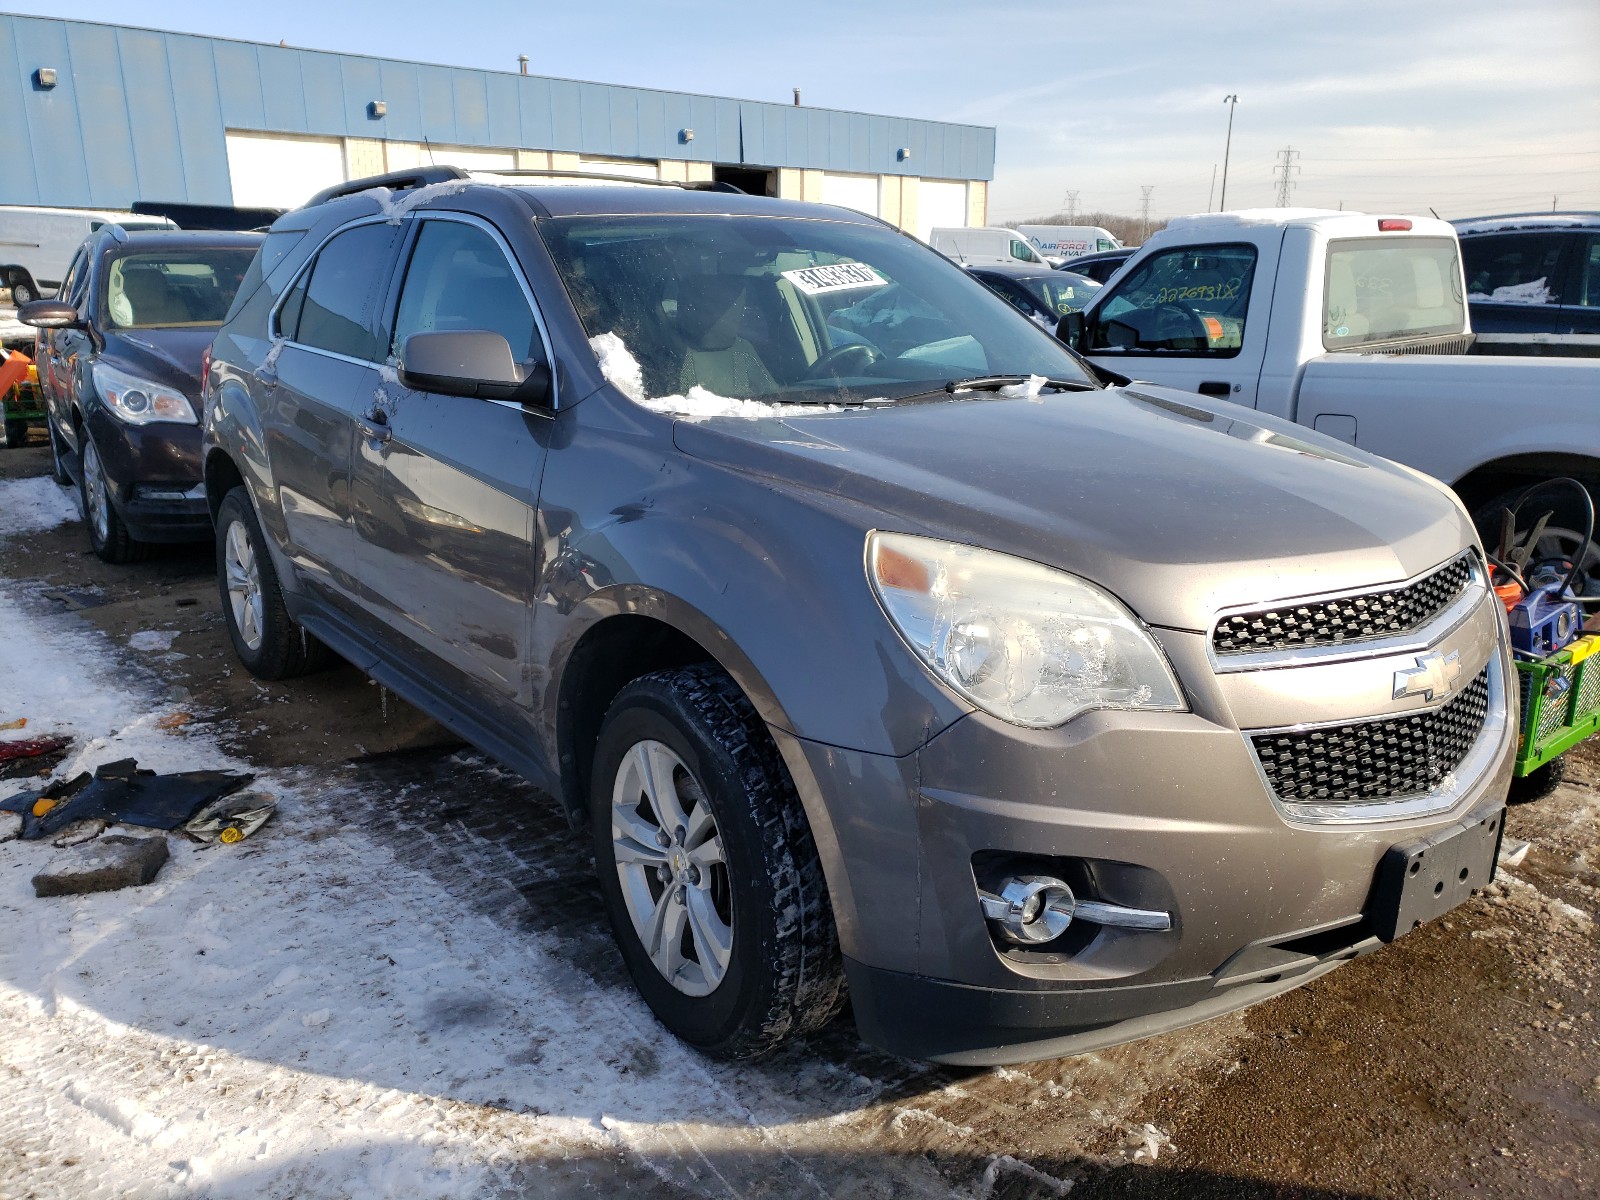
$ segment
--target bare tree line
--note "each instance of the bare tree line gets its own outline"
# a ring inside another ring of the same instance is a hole
[[[1122,215],[1105,211],[1080,212],[1070,217],[1064,209],[1053,214],[1014,221],[1003,222],[1005,227],[1014,228],[1022,224],[1096,226],[1106,229],[1127,246],[1134,246],[1141,243],[1141,222],[1139,217]],[[1165,227],[1166,221],[1152,218],[1145,235],[1152,234]]]

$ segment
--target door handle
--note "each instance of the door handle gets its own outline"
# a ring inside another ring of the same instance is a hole
[[[356,424],[370,444],[375,448],[385,445],[394,435],[389,425],[387,415],[383,410],[374,408],[356,418]]]
[[[1226,381],[1204,381],[1199,383],[1196,389],[1198,393],[1205,395],[1225,397],[1232,393],[1232,385]]]

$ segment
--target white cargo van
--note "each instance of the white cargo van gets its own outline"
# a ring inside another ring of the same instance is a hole
[[[1001,227],[935,227],[930,232],[929,245],[964,265],[1016,264],[1022,263],[1046,266],[1056,266],[1014,230]]]
[[[1022,224],[1016,230],[1042,255],[1066,260],[1077,256],[1122,248],[1122,243],[1106,229],[1099,227]]]
[[[111,222],[129,229],[176,229],[176,224],[167,218],[116,211],[12,206],[0,206],[0,287],[9,288],[15,305],[55,293],[76,250],[90,233]]]

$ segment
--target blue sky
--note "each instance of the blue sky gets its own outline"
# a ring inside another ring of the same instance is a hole
[[[516,69],[516,54],[528,53],[535,73],[787,102],[798,85],[807,104],[996,126],[997,164],[990,218],[1017,219],[1052,211],[1075,189],[1080,209],[1137,213],[1141,185],[1150,185],[1153,215],[1205,210],[1223,153],[1228,93],[1238,93],[1228,179],[1229,207],[1273,204],[1275,155],[1286,146],[1299,151],[1294,204],[1462,215],[1551,207],[1600,209],[1600,0],[1348,0],[1339,6],[1284,0],[1150,0],[1129,4],[1026,0],[983,6],[944,0],[825,0],[780,4],[709,0],[593,0],[557,5],[499,0],[390,0],[381,4],[290,1],[228,5],[189,0],[144,4],[59,0],[22,11],[460,65]]]

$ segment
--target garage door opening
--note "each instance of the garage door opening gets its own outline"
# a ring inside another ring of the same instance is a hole
[[[765,169],[717,164],[713,166],[713,181],[720,183],[727,183],[751,195],[776,197],[778,193],[777,171]]]

